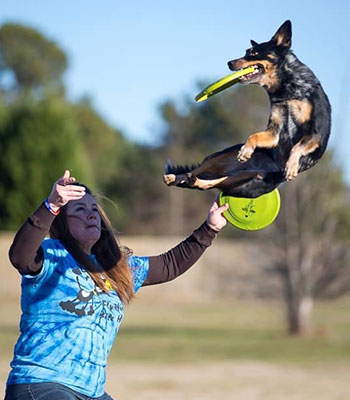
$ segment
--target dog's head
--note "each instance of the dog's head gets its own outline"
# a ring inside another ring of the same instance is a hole
[[[251,73],[240,78],[240,83],[251,84],[253,83],[261,85],[269,91],[274,91],[279,83],[277,70],[279,66],[284,59],[291,46],[291,38],[292,34],[291,23],[288,19],[281,26],[270,40],[271,41],[260,43],[251,40],[252,47],[247,50],[244,57],[234,60],[228,61],[228,66],[233,72],[253,65],[256,69]]]

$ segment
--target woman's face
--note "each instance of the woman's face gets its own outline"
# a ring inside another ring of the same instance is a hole
[[[82,199],[70,201],[67,205],[66,212],[66,217],[69,230],[71,234],[78,243],[82,250],[89,254],[90,254],[92,246],[97,242],[101,234],[101,219],[96,202],[92,195],[86,194]]]

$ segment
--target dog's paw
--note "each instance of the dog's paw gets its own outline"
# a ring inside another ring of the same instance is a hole
[[[298,174],[299,164],[298,160],[289,159],[286,165],[285,172],[286,179],[289,181],[293,180]]]
[[[176,177],[176,175],[172,174],[167,174],[169,175],[164,175],[163,178],[164,183],[168,185],[169,186],[175,183]]]
[[[238,161],[243,162],[245,162],[249,160],[254,152],[254,148],[246,144],[242,146],[238,153],[237,157]]]

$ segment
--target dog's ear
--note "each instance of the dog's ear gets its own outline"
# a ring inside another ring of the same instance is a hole
[[[252,46],[256,46],[260,43],[255,42],[257,41],[251,40],[250,41],[250,42]]]
[[[291,46],[292,28],[291,21],[287,20],[280,27],[272,38],[271,40],[275,41],[275,43],[279,46],[285,47],[285,48],[289,49]]]

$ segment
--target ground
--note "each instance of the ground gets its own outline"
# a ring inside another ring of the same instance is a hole
[[[350,350],[348,335],[349,318],[347,318],[349,301],[321,304],[317,306],[314,322],[319,327],[311,338],[291,338],[285,334],[278,303],[237,302],[200,303],[156,304],[148,301],[138,300],[130,307],[110,357],[107,372],[107,392],[119,400],[171,400],[175,399],[204,400],[228,399],[241,400],[345,400],[349,398]],[[17,323],[18,313],[16,304],[2,303],[0,310],[1,316],[6,316],[0,328],[0,393],[3,392],[12,354],[12,349],[18,333]],[[332,328],[324,325],[326,319]],[[324,322],[321,330],[318,321]]]
[[[316,302],[312,320],[313,329],[309,337],[288,337],[285,321],[285,309],[282,300],[264,300],[239,296],[242,287],[256,275],[239,280],[239,275],[227,282],[228,287],[237,298],[215,299],[213,292],[209,290],[216,282],[209,277],[202,281],[203,268],[214,269],[210,256],[207,265],[198,265],[183,277],[164,285],[141,289],[135,300],[126,310],[126,315],[109,358],[106,390],[117,400],[214,400],[218,399],[255,400],[349,400],[350,352],[350,298],[344,298],[334,301],[322,301]],[[0,249],[0,399],[3,393],[15,342],[18,335],[19,309],[19,277],[7,260],[8,239]],[[216,256],[216,245],[212,252],[216,272],[222,268]],[[236,272],[245,272],[248,268],[241,264]],[[143,239],[141,244],[150,249],[150,243]]]
[[[349,381],[350,365],[336,364],[332,365],[307,367],[297,366],[283,366],[254,361],[227,361],[221,362],[182,364],[171,364],[135,362],[114,362],[108,366],[106,391],[116,399],[121,400],[218,400],[224,399],[243,400],[345,400],[349,398]],[[0,364],[0,392],[4,391],[4,382],[8,369],[8,364],[4,360]]]

